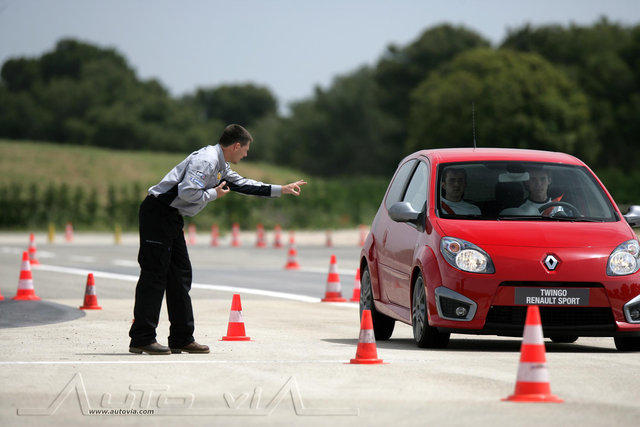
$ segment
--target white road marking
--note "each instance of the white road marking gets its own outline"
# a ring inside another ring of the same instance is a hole
[[[265,296],[311,303],[320,303],[320,298],[281,292],[250,288],[228,286],[197,283],[193,283],[192,288],[235,293],[240,293]],[[113,273],[82,269],[41,264],[33,269],[85,276],[92,272],[95,278],[103,278],[121,280],[131,282],[138,282],[138,276]],[[359,307],[358,303],[327,303],[334,305],[346,307]]]
[[[138,261],[134,261],[126,259],[116,259],[112,261],[112,265],[127,267],[139,267]]]
[[[2,253],[9,254],[19,254],[23,253],[17,248],[11,247],[2,247],[1,250]]]
[[[52,252],[46,251],[42,251],[38,250],[37,253],[37,257],[40,258],[52,258],[56,257],[56,254]]]
[[[76,261],[86,263],[92,263],[96,261],[97,260],[95,257],[89,256],[85,256],[74,255],[70,256],[70,258],[72,261]]]
[[[87,365],[110,364],[223,364],[227,363],[232,364],[242,364],[251,363],[255,364],[266,363],[282,364],[287,363],[348,363],[349,359],[341,360],[219,360],[215,359],[209,360],[148,360],[146,355],[132,355],[131,358],[145,358],[145,360],[134,360],[128,361],[124,360],[108,361],[0,361],[0,365]],[[176,356],[166,355],[172,357]]]
[[[297,271],[307,272],[320,273],[324,273],[328,274],[330,268],[326,267],[302,267]],[[355,269],[338,269],[336,270],[339,274],[350,275],[355,275],[356,271]]]

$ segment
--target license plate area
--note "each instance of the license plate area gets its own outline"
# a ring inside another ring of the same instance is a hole
[[[589,306],[589,288],[557,288],[535,287],[516,287],[514,295],[514,304],[519,305],[563,306]]]

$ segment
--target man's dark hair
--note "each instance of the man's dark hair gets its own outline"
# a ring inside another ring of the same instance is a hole
[[[529,174],[534,173],[538,173],[545,174],[550,180],[551,178],[551,174],[549,170],[543,166],[541,165],[535,165],[528,168],[527,167],[527,171]]]
[[[243,127],[237,124],[233,124],[226,126],[219,140],[220,146],[227,147],[237,142],[238,142],[243,146],[253,141],[251,134]]]
[[[463,174],[466,182],[467,177],[467,173],[465,169],[463,168],[452,167],[448,167],[444,169],[442,180],[444,182],[450,174]]]

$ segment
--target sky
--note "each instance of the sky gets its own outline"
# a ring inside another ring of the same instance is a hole
[[[53,49],[59,38],[72,37],[103,46],[115,47],[125,57],[141,78],[157,78],[175,96],[193,92],[196,88],[250,82],[266,86],[274,92],[284,112],[289,102],[311,96],[316,85],[327,87],[336,75],[347,73],[362,65],[375,63],[390,43],[404,45],[418,37],[427,27],[446,22],[463,25],[478,32],[497,46],[510,29],[526,24],[590,24],[605,14],[611,21],[631,25],[640,24],[640,0],[530,0],[450,0],[446,1],[408,0],[381,1],[377,0],[228,0],[224,1],[166,0],[0,0],[0,64],[15,56],[34,57]]]

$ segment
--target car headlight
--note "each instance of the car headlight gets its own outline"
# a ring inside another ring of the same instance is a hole
[[[640,268],[640,245],[636,239],[632,239],[623,243],[616,247],[609,257],[607,265],[607,275],[612,276],[628,275],[637,272]]]
[[[446,261],[453,267],[468,272],[490,274],[495,272],[492,260],[486,252],[477,246],[464,240],[452,237],[443,237],[440,244],[440,250]]]

